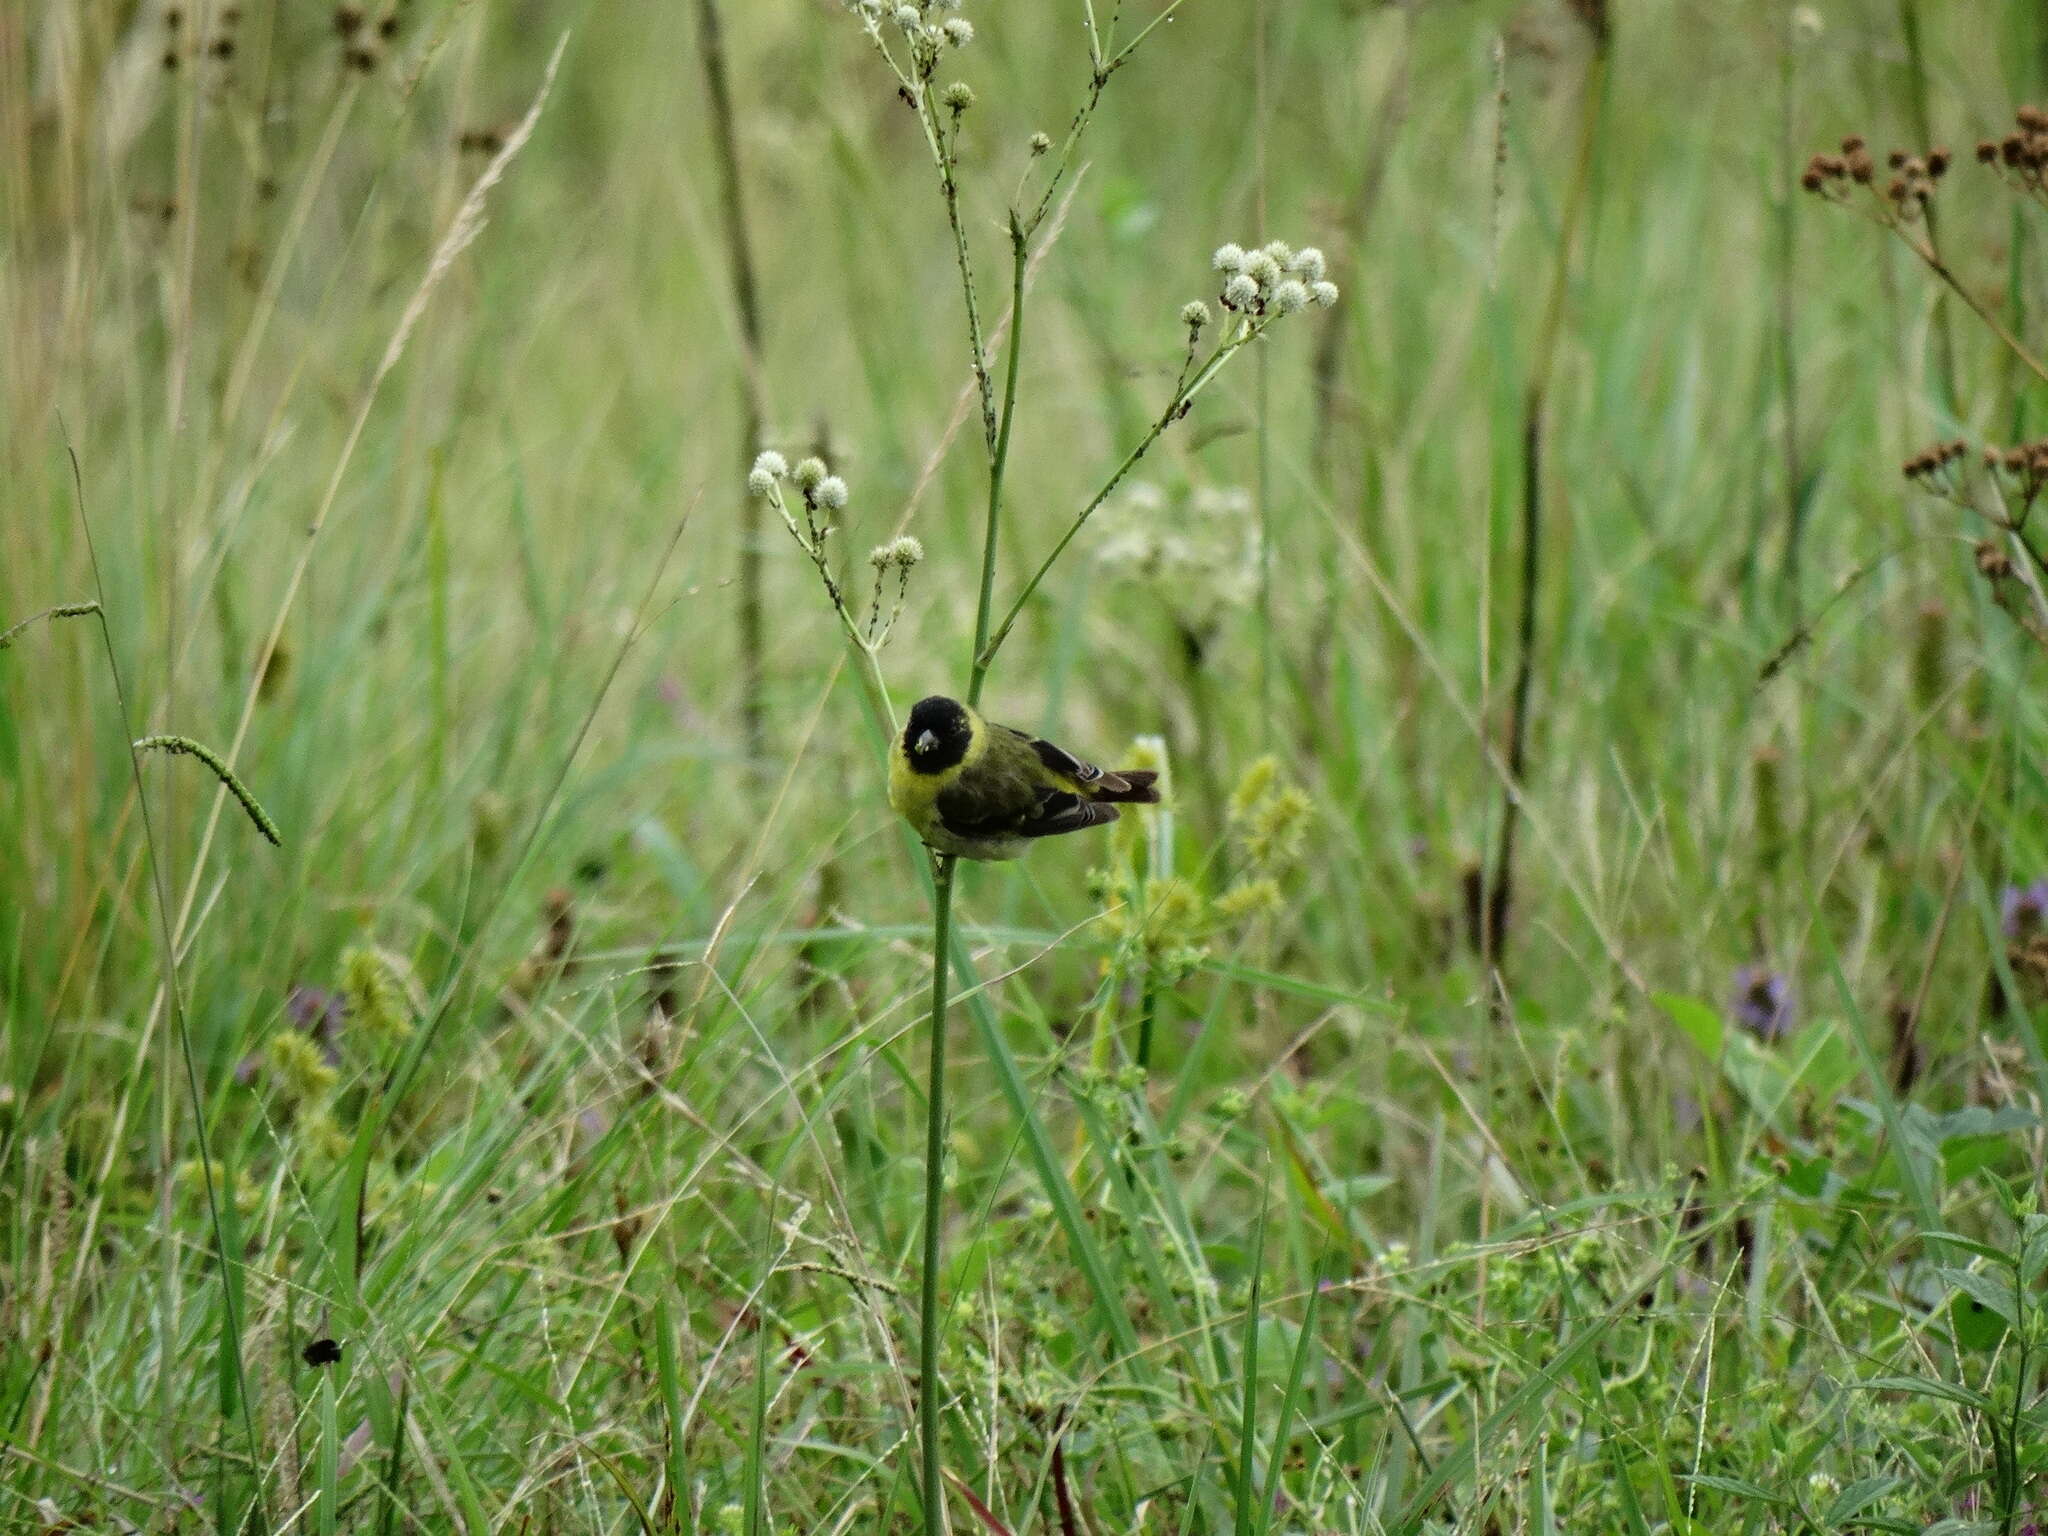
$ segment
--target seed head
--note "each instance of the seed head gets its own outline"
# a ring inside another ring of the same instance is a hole
[[[1229,275],[1239,273],[1245,265],[1246,256],[1242,248],[1233,243],[1227,243],[1217,248],[1212,257],[1212,265],[1215,271]]]
[[[1207,305],[1200,301],[1192,301],[1181,308],[1180,317],[1184,325],[1193,333],[1198,333],[1209,323],[1211,316]]]
[[[1263,288],[1269,289],[1281,279],[1281,264],[1269,248],[1250,254],[1246,259],[1243,270]]]
[[[842,510],[849,500],[849,492],[846,482],[838,476],[827,476],[817,484],[812,496],[817,505],[828,510]]]
[[[1256,304],[1259,296],[1259,285],[1250,275],[1240,272],[1231,276],[1222,289],[1221,300],[1225,307],[1236,310],[1248,310]]]
[[[1320,249],[1310,246],[1299,249],[1287,264],[1288,273],[1310,284],[1324,279],[1326,272],[1326,261]]]
[[[907,33],[915,32],[920,25],[921,19],[918,10],[913,5],[900,5],[892,12],[892,18],[899,27]]]
[[[893,564],[905,570],[913,568],[923,560],[924,552],[920,541],[913,536],[905,535],[894,539],[887,547]]]
[[[1030,153],[1034,156],[1040,156],[1048,152],[1051,146],[1051,138],[1045,133],[1041,131],[1033,133],[1029,141]]]
[[[1308,287],[1297,279],[1290,278],[1279,283],[1273,292],[1271,307],[1277,314],[1294,314],[1306,307],[1310,301],[1310,293]]]
[[[973,40],[974,30],[972,23],[963,17],[952,17],[943,22],[943,31],[948,43],[957,48],[964,47]]]
[[[758,454],[753,466],[754,472],[764,472],[772,479],[780,479],[788,473],[788,464],[783,455],[773,450],[763,450]]]
[[[827,478],[828,470],[822,459],[812,456],[799,461],[792,472],[792,479],[799,490],[808,493],[813,491]]]
[[[1275,240],[1264,246],[1261,253],[1269,258],[1281,269],[1288,269],[1294,258],[1294,250],[1283,241]]]
[[[1987,139],[1977,142],[1975,153],[1978,163],[1988,165],[1997,163],[1999,155],[1999,147],[1995,141]]]
[[[956,115],[963,113],[975,104],[975,94],[969,85],[961,81],[955,81],[944,89],[941,99],[943,104]]]
[[[758,464],[750,471],[747,478],[748,493],[757,498],[767,498],[775,487],[777,476]]]
[[[1340,296],[1338,285],[1324,279],[1312,283],[1309,287],[1311,301],[1319,308],[1330,308],[1336,304]]]

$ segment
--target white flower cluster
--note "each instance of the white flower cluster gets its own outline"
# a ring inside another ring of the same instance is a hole
[[[823,460],[808,456],[791,469],[782,454],[766,449],[756,458],[747,479],[749,492],[757,497],[775,499],[775,491],[780,480],[789,479],[800,493],[808,510],[838,511],[847,506],[849,491],[844,479],[829,473]]]
[[[962,0],[900,0],[896,3],[886,3],[882,0],[848,0],[849,5],[871,34],[880,40],[885,21],[909,42],[913,54],[922,64],[936,59],[942,49],[966,47],[975,38],[973,23],[955,13],[961,8]]]
[[[1219,300],[1225,309],[1256,318],[1294,313],[1313,305],[1324,309],[1334,305],[1339,298],[1338,286],[1327,280],[1324,254],[1315,247],[1292,248],[1283,242],[1275,241],[1251,251],[1230,242],[1216,249],[1211,265],[1223,279]]]
[[[1151,587],[1186,634],[1205,644],[1230,610],[1246,605],[1256,593],[1258,580],[1258,535],[1250,493],[1239,487],[1201,486],[1171,494],[1150,482],[1134,482],[1099,515],[1104,525],[1095,556],[1105,576]]]

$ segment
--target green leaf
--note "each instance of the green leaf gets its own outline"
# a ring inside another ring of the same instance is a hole
[[[1652,1001],[1670,1017],[1710,1062],[1719,1063],[1722,1053],[1725,1028],[1717,1011],[1700,1000],[1670,993],[1653,994]]]
[[[1771,1491],[1757,1484],[1735,1477],[1706,1474],[1692,1474],[1683,1479],[1694,1486],[1780,1507],[1790,1507],[1792,1502],[1788,1497]]]
[[[1857,1390],[1900,1392],[1943,1400],[1981,1412],[1989,1412],[1992,1406],[1988,1398],[1965,1387],[1931,1378],[1899,1375],[1873,1378],[1851,1384]]]
[[[1953,1288],[1962,1292],[1996,1314],[2009,1326],[2018,1324],[2018,1303],[2010,1283],[2002,1276],[1982,1271],[1943,1267],[1937,1271],[1942,1279]]]
[[[1823,1527],[1843,1524],[1901,1485],[1903,1480],[1891,1477],[1873,1476],[1857,1480],[1841,1490],[1822,1517]]]

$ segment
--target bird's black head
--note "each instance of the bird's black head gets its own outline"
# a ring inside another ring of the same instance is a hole
[[[911,710],[902,739],[905,755],[911,767],[919,773],[935,774],[959,764],[966,755],[972,735],[969,714],[964,706],[950,697],[934,695],[919,701]]]

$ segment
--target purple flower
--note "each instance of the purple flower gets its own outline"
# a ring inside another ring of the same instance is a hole
[[[1736,1022],[1759,1039],[1769,1042],[1780,1040],[1790,1033],[1795,1020],[1789,981],[1784,975],[1759,964],[1739,967],[1734,976],[1731,1011]]]
[[[2000,907],[2002,932],[2009,939],[2023,939],[2048,930],[2048,876],[2027,885],[2009,885],[2001,892]]]

